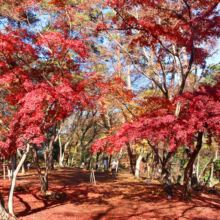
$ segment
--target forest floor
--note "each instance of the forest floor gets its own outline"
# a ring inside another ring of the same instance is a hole
[[[154,181],[148,186],[145,181],[141,181],[135,180],[131,174],[120,174],[114,179],[110,173],[95,172],[96,181],[97,185],[91,185],[89,181],[89,171],[84,171],[79,169],[69,168],[65,168],[50,172],[49,177],[49,190],[66,192],[67,199],[57,200],[47,200],[45,196],[40,194],[40,185],[36,170],[32,169],[24,175],[19,173],[18,180],[28,180],[30,185],[30,190],[25,192],[14,192],[14,211],[19,220],[88,220],[109,219],[109,220],[154,219],[220,219],[220,197],[213,195],[209,195],[202,193],[193,197],[192,202],[186,202],[182,201],[182,194],[181,186],[174,186],[173,196],[171,200],[167,200],[165,195],[153,195],[152,191],[159,187],[159,183]],[[6,202],[8,198],[8,192],[10,185],[10,180],[4,180],[0,175],[0,181],[1,191]]]

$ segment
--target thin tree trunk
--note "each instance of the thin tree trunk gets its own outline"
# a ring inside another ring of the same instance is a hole
[[[140,177],[140,164],[142,160],[144,152],[144,149],[142,145],[141,148],[140,154],[136,162],[135,177],[137,179],[141,178]]]
[[[198,178],[198,182],[199,181],[202,175],[206,169],[207,167],[210,163],[210,161],[215,162],[218,158],[218,149],[217,147],[215,154],[215,158],[213,161],[213,156],[210,157],[208,161],[204,166]]]
[[[9,216],[7,208],[1,193],[0,191],[0,219],[3,220],[9,220],[10,218],[10,216]]]
[[[45,169],[45,173],[44,176],[42,175],[40,166],[39,165],[37,156],[37,152],[34,146],[32,149],[33,155],[34,161],[35,159],[35,164],[38,174],[41,186],[41,194],[46,194],[46,192],[48,189],[48,164],[47,166],[48,160],[48,155],[46,151],[46,155]]]
[[[9,168],[7,164],[7,168],[8,176],[9,180],[11,180],[12,172]]]
[[[202,146],[202,142],[203,132],[199,132],[198,135],[197,141],[197,145],[195,149],[192,153],[190,157],[189,161],[186,168],[184,172],[184,177],[183,194],[183,199],[186,200],[191,200],[191,193],[190,195],[191,187],[191,181],[192,175],[193,165],[199,152],[200,151]]]
[[[104,152],[102,152],[101,155],[101,163],[100,164],[101,170],[102,172],[102,167],[104,167],[104,162],[103,158],[104,156]]]
[[[197,160],[197,166],[196,173],[197,179],[199,182],[199,170],[200,156],[200,152],[199,152]]]
[[[26,151],[22,156],[22,157],[16,169],[13,173],[13,175],[10,189],[9,193],[8,204],[9,213],[13,215],[14,217],[13,206],[13,197],[14,189],[16,184],[17,176],[18,173],[21,168],[21,167],[25,160],[28,152],[29,152],[30,146],[31,145],[27,144]]]
[[[10,218],[8,214],[8,210],[6,206],[5,202],[2,196],[2,195],[0,190],[0,219],[5,220],[11,219]]]
[[[22,157],[22,155],[19,149],[17,149],[17,156],[18,154],[20,161]],[[25,160],[22,166],[22,173],[25,174],[25,165],[24,167]]]
[[[25,167],[23,163],[22,168],[22,174],[25,174]]]
[[[120,150],[119,154],[117,155],[116,164],[117,162],[116,173],[118,172],[119,163],[121,156],[122,158],[123,146]]]
[[[98,160],[100,153],[97,153],[96,156],[96,171],[98,168],[98,164],[97,166]]]
[[[147,162],[147,177],[149,180],[150,176],[150,169],[149,162]]]
[[[214,161],[213,159],[212,164],[210,176],[210,183],[209,184],[211,188],[213,185],[213,176],[214,168],[214,164],[218,158],[218,146],[216,149]]]
[[[111,161],[112,157],[112,153],[109,158],[108,169],[110,168]]]
[[[73,133],[72,132],[72,136],[70,136],[69,140],[65,143],[63,151],[62,150],[62,144],[60,139],[60,135],[59,138],[60,153],[60,160],[59,165],[62,166],[63,166],[63,162],[67,148],[71,142],[72,140]],[[70,150],[71,150],[69,147],[69,152],[70,154]]]
[[[4,178],[5,180],[5,159],[4,157],[3,168],[3,172]]]
[[[212,161],[212,165],[210,175],[209,187],[212,187],[213,185],[213,174],[214,168],[214,164]]]
[[[128,143],[127,146],[128,154],[130,159],[130,163],[132,174],[135,175],[135,171],[136,161],[136,154],[133,154],[135,153],[131,150],[130,145],[130,143]]]
[[[59,160],[59,166],[62,167],[63,167],[63,159],[64,159],[62,151],[62,145],[60,136],[60,134],[58,138],[59,142],[60,155]]]
[[[11,176],[13,179],[14,169],[14,159],[15,158],[11,157],[11,172],[12,172]]]
[[[52,127],[51,137],[50,142],[48,148],[48,157],[49,161],[48,166],[50,170],[54,170],[54,165],[53,154],[54,142],[56,135],[56,122]]]
[[[165,160],[162,164],[162,179],[164,184],[169,184],[169,182],[171,167],[172,161],[174,157],[176,152],[174,151],[172,152],[168,152],[167,156],[166,156]]]
[[[162,174],[161,176],[164,184],[169,184],[169,180],[171,168],[172,161],[175,155],[176,151],[168,152],[166,155],[166,157],[163,158],[163,162],[162,160],[157,149],[156,150],[156,146],[153,146],[148,139],[148,143],[149,145],[152,149],[155,155],[162,164]],[[165,153],[163,155],[165,156]],[[153,175],[153,170],[152,173]]]
[[[154,162],[155,154],[152,154],[152,166],[150,179],[153,179],[153,175],[155,166]]]
[[[87,170],[90,170],[92,158],[93,154],[91,154],[89,160],[88,167],[87,165]]]

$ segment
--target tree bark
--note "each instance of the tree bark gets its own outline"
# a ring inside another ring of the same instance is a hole
[[[121,156],[122,158],[123,150],[123,146],[120,150],[120,151],[117,156],[116,159],[117,166],[116,169],[116,174],[118,171],[119,163]]]
[[[9,193],[8,204],[9,213],[14,216],[13,207],[13,196],[15,185],[16,185],[17,175],[26,158],[28,151],[29,153],[30,146],[31,145],[27,144],[26,151],[22,156],[22,157],[17,167],[16,166],[16,170],[13,173],[11,185]]]
[[[90,170],[92,158],[93,154],[91,154],[89,160],[87,168],[87,170]]]
[[[5,159],[4,157],[3,168],[3,172],[4,178],[5,180]]]
[[[76,128],[70,133],[70,134],[68,139],[64,146],[64,148],[63,150],[60,134],[58,137],[59,143],[60,153],[60,157],[59,166],[61,166],[62,168],[63,164],[63,163],[65,155],[67,148],[70,144],[73,138],[73,136],[75,132]]]
[[[108,166],[108,170],[110,168],[112,157],[112,153],[109,158]]]
[[[141,148],[140,154],[136,162],[135,177],[137,179],[141,178],[140,177],[140,164],[142,160],[144,152],[144,149],[142,145]]]
[[[198,180],[199,181],[202,175],[206,169],[212,158],[211,156],[208,161],[204,166],[202,170],[199,175]]]
[[[51,136],[48,148],[48,156],[49,162],[48,164],[49,170],[54,170],[54,165],[53,154],[54,142],[56,135],[56,122],[52,127],[52,129]]]
[[[147,162],[147,177],[149,180],[150,176],[150,169],[149,162]]]
[[[183,194],[183,199],[186,200],[191,200],[191,196],[190,192],[191,188],[191,181],[192,175],[193,165],[198,154],[201,149],[202,145],[202,142],[203,132],[199,132],[198,135],[196,148],[194,150],[191,155],[188,163],[184,173],[184,177]]]
[[[62,149],[62,145],[60,136],[60,134],[58,138],[59,142],[60,155],[59,160],[59,166],[62,167],[63,167],[63,158],[64,160]]]
[[[98,168],[98,164],[97,166],[98,160],[100,153],[97,153],[96,156],[96,171]]]
[[[22,174],[25,174],[25,167],[23,163],[22,168]]]
[[[20,161],[22,157],[22,155],[19,149],[17,149],[17,153],[19,157]],[[22,173],[25,174],[25,165],[24,167],[25,160],[22,166]]]
[[[136,154],[133,148],[132,150],[130,147],[130,145],[128,142],[127,146],[128,154],[130,159],[130,163],[132,174],[135,175],[135,171],[136,161]]]
[[[197,160],[197,164],[196,171],[197,180],[199,181],[199,170],[200,156],[200,152],[199,152]]]
[[[174,157],[176,152],[174,151],[172,152],[168,152],[168,153],[165,159],[162,164],[162,179],[164,184],[168,184],[169,182],[169,180],[171,168],[172,161]]]
[[[218,147],[216,148],[215,157],[213,161],[212,160],[212,165],[211,169],[210,178],[209,186],[212,187],[213,185],[213,176],[214,168],[214,164],[218,158]]]
[[[0,191],[0,219],[3,220],[7,220],[11,219],[8,213],[8,210],[5,203],[1,193]]]
[[[210,174],[209,187],[212,187],[213,185],[213,174],[214,168],[214,164],[212,161],[212,164]]]
[[[164,151],[163,153],[163,161],[161,158],[157,149],[156,150],[156,146],[153,146],[149,140],[148,139],[148,143],[150,147],[151,147],[153,151],[155,156],[157,156],[158,160],[161,162],[162,166],[162,174],[161,176],[164,184],[169,184],[169,180],[171,167],[172,161],[175,155],[176,151],[168,152],[166,155]]]
[[[40,166],[39,165],[37,156],[37,152],[35,147],[32,148],[33,155],[34,161],[35,159],[35,164],[38,174],[40,180],[41,188],[41,194],[46,194],[46,192],[48,189],[48,165],[47,167],[48,159],[48,155],[46,151],[46,159],[45,163],[46,163],[45,167],[45,171],[44,176],[42,175]]]

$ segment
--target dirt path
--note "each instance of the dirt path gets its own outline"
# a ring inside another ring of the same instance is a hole
[[[66,219],[77,220],[120,219],[120,220],[135,219],[220,219],[220,197],[202,194],[198,196],[193,197],[193,202],[189,203],[181,201],[181,188],[175,187],[174,195],[171,201],[167,201],[164,196],[155,196],[151,194],[157,186],[156,182],[148,186],[144,181],[134,180],[132,175],[128,174],[121,174],[116,179],[112,178],[110,174],[97,172],[95,173],[97,186],[89,184],[89,172],[70,168],[65,168],[60,171],[55,170],[49,174],[49,189],[55,191],[62,191],[67,194],[67,198],[62,200],[47,200],[44,195],[40,195],[40,185],[35,169],[24,175],[19,175],[18,180],[30,180],[30,190],[27,192],[15,192],[14,197],[14,208],[16,216],[20,219],[33,220],[61,220]],[[0,180],[1,191],[7,202],[8,193],[10,181],[1,179]]]

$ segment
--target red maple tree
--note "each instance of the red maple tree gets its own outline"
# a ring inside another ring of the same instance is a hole
[[[160,109],[143,115],[132,122],[128,122],[123,125],[114,136],[107,137],[96,142],[93,146],[94,150],[103,150],[107,148],[110,154],[114,150],[117,152],[129,142],[141,141],[145,138],[154,151],[158,150],[157,147],[161,141],[165,143],[169,146],[169,151],[172,152],[181,146],[188,146],[191,148],[191,152],[188,164],[185,170],[184,177],[184,199],[190,199],[190,183],[192,172],[192,168],[196,158],[202,146],[202,138],[204,134],[207,140],[207,144],[211,145],[212,139],[214,137],[216,142],[220,143],[220,125],[219,121],[220,113],[220,105],[219,101],[220,95],[220,84],[218,83],[215,87],[205,86],[201,87],[193,93],[188,92],[175,97],[173,104],[174,109],[177,102],[181,103],[181,109],[179,115],[175,116],[174,112],[167,108]],[[165,163],[160,157],[161,164]],[[196,147],[194,147],[195,143],[196,139]]]

